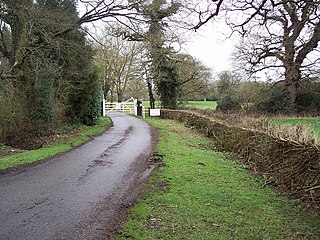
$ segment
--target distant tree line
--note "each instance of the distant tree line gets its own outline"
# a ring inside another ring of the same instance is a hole
[[[206,98],[211,75],[210,70],[199,61],[187,54],[178,53],[170,45],[174,42],[177,44],[178,35],[168,34],[172,29],[172,18],[184,8],[183,3],[177,1],[153,0],[151,1],[146,1],[135,7],[136,11],[141,14],[145,20],[145,28],[141,29],[138,28],[134,31],[118,24],[108,24],[109,30],[105,29],[103,36],[96,48],[96,60],[104,80],[104,90],[105,96],[108,96],[110,101],[123,101],[125,95],[132,94],[130,96],[145,97],[146,89],[149,96],[150,105],[153,109],[155,100],[160,100],[163,108],[176,108],[178,101]],[[129,56],[132,56],[131,61],[127,61]],[[136,94],[131,90],[136,89]]]
[[[307,77],[300,80],[300,85],[299,96],[294,105],[291,101],[290,95],[285,86],[285,82],[281,81],[276,82],[248,80],[243,79],[240,75],[234,72],[224,71],[217,75],[213,85],[214,96],[218,99],[218,106],[216,110],[226,112],[236,112],[241,110],[250,112],[268,114],[295,114],[320,115],[320,77]]]
[[[225,0],[214,1],[118,0],[108,1],[90,0],[1,0],[0,5],[0,142],[8,144],[47,134],[66,124],[80,123],[90,125],[95,124],[99,117],[102,94],[109,96],[116,101],[123,101],[128,96],[144,97],[148,94],[151,106],[154,107],[154,101],[159,98],[164,108],[176,108],[178,102],[196,99],[222,99],[241,103],[241,108],[255,107],[276,113],[278,108],[286,111],[299,112],[318,108],[319,55],[315,54],[319,49],[320,32],[319,1],[295,1],[277,0],[241,1]],[[232,31],[242,37],[241,45],[237,47],[236,60],[241,65],[245,75],[268,69],[278,70],[277,84],[266,84],[254,82],[245,83],[239,80],[242,73],[232,74],[222,73],[218,83],[211,83],[211,72],[198,60],[187,54],[178,53],[172,46],[178,42],[180,29],[197,29],[219,14],[225,18]],[[105,35],[95,43],[89,42],[86,29],[82,27],[84,23],[102,20],[106,25]],[[84,11],[80,16],[77,10],[77,4],[82,4]],[[252,100],[256,96],[264,96],[264,101]],[[222,80],[232,77],[233,81]]]
[[[272,90],[278,89],[276,94],[274,91],[271,96],[282,95],[282,104],[292,112],[299,112],[309,99],[309,105],[314,105],[317,99],[315,92],[318,88],[316,83],[320,73],[319,70],[320,58],[319,54],[320,28],[320,12],[319,14],[320,2],[317,0],[259,0],[255,1],[247,0],[218,0],[216,1],[211,1],[206,4],[198,6],[199,20],[194,28],[197,29],[217,16],[223,17],[233,33],[240,37],[241,41],[237,48],[235,55],[235,62],[244,73],[250,75],[263,71],[274,72],[276,76],[273,81],[279,83],[273,86]],[[311,94],[315,97],[311,102]],[[310,89],[305,89],[307,84]],[[312,85],[314,89],[310,88]]]
[[[115,96],[117,102],[124,101],[128,95],[139,97],[148,94],[153,106],[155,99],[160,99],[163,107],[175,108],[178,100],[185,98],[188,94],[181,94],[188,90],[192,95],[205,88],[209,75],[208,70],[190,56],[178,54],[169,44],[174,41],[169,32],[174,15],[181,11],[182,3],[178,1],[152,0],[116,1],[81,0],[2,0],[0,6],[0,143],[16,145],[53,132],[59,127],[70,124],[79,124],[94,125],[99,118],[102,95]],[[88,41],[87,31],[81,24],[103,19],[106,24],[106,33],[98,44]],[[82,4],[85,11],[80,17],[77,11],[77,4]],[[193,80],[199,83],[196,90],[190,92]]]

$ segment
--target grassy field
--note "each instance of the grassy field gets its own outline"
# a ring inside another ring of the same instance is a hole
[[[214,110],[216,109],[217,105],[216,101],[188,101],[187,103],[182,106],[188,107],[204,109],[208,108]]]
[[[271,120],[271,124],[272,123],[287,125],[292,126],[303,125],[307,125],[312,133],[316,132],[318,136],[319,134],[320,136],[320,118],[318,123],[317,121],[316,123],[316,118],[293,118],[280,117],[276,118],[272,118]]]
[[[143,106],[147,108],[151,107],[150,106],[150,102],[148,101],[143,101]],[[160,108],[161,106],[161,102],[159,101],[155,101],[155,106],[156,108]]]
[[[220,240],[240,239],[238,240],[249,239],[255,240],[260,239],[320,239],[320,217],[309,213],[296,202],[280,196],[271,188],[265,186],[263,180],[259,179],[246,170],[244,166],[235,161],[227,154],[213,151],[210,140],[200,136],[192,130],[172,121],[153,119],[148,118],[148,122],[159,129],[159,142],[157,147],[158,153],[164,156],[161,165],[151,176],[141,199],[130,212],[128,220],[124,223],[122,231],[117,240],[132,239],[142,240],[147,239],[187,239],[198,240],[216,239]]]
[[[0,158],[0,170],[4,170],[10,168],[19,166],[33,163],[55,155],[69,150],[75,147],[80,145],[89,140],[92,136],[96,135],[105,131],[107,126],[111,124],[111,120],[107,117],[103,117],[100,122],[96,125],[91,127],[83,126],[78,129],[74,132],[65,135],[60,138],[55,139],[51,141],[48,145],[36,150],[24,151],[13,154],[6,156]]]
[[[188,102],[181,105],[178,106],[180,106],[196,108],[204,109],[207,108],[215,110],[217,105],[216,101],[188,101]],[[144,107],[149,107],[149,101],[144,101],[143,104]],[[161,107],[161,105],[160,101],[156,101],[155,103],[156,107]]]

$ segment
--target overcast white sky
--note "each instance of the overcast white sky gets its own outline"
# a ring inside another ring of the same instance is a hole
[[[220,26],[220,30],[216,30],[218,26],[219,28],[219,24],[215,25],[208,23],[196,32],[192,33],[185,45],[183,46],[181,51],[189,54],[204,63],[204,65],[212,69],[214,74],[226,70],[230,70],[232,67],[232,62],[230,58],[232,57],[233,48],[235,43],[235,38],[228,38],[221,30],[225,29],[225,33],[229,31],[222,25]]]
[[[213,21],[215,22],[210,21],[205,25],[195,32],[188,36],[188,42],[183,46],[182,51],[188,53],[204,63],[205,65],[213,70],[213,73],[217,73],[222,71],[231,69],[232,65],[231,58],[233,50],[233,46],[235,45],[235,38],[227,38],[228,34],[230,31],[223,21],[217,22],[219,20]],[[103,23],[99,21],[94,23],[99,29],[103,24]],[[94,35],[94,31],[91,24],[86,25],[91,31]],[[78,9],[81,13],[86,10],[80,5]]]
[[[214,72],[218,72],[231,69],[232,67],[232,63],[231,59],[234,45],[236,41],[234,37],[230,38],[227,37],[229,31],[227,27],[222,23],[210,23],[209,23],[193,34],[193,38],[189,40],[183,50],[200,60],[208,67],[210,67]]]

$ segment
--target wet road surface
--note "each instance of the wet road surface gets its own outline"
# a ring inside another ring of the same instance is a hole
[[[19,172],[4,175],[0,176],[0,239],[24,239],[28,240],[45,239],[109,239],[110,231],[114,231],[114,224],[121,215],[121,209],[128,207],[133,199],[139,194],[140,185],[151,171],[146,166],[146,160],[152,151],[152,142],[151,129],[146,123],[139,119],[119,113],[112,113],[109,115],[115,124],[107,132],[84,145],[67,153]]]

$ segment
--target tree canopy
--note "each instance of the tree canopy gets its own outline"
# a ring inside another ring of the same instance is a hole
[[[304,77],[317,74],[319,73],[319,48],[318,44],[320,40],[320,17],[319,12],[320,2],[316,0],[310,0],[306,1],[298,0],[259,0],[255,1],[243,0],[216,0],[207,4],[204,11],[198,11],[199,20],[194,28],[197,29],[219,15],[223,17],[234,33],[239,33],[242,38],[242,40],[238,47],[236,61],[250,73],[270,69],[277,70],[279,78],[278,81],[283,80],[285,83],[285,88],[289,94],[291,103],[295,105],[300,93],[301,81]]]
[[[218,16],[226,21],[233,33],[241,37],[241,44],[237,47],[236,60],[249,74],[264,70],[276,69],[278,74],[276,81],[281,83],[276,86],[282,91],[271,96],[269,101],[272,105],[274,96],[290,101],[285,106],[299,109],[311,98],[318,98],[317,92],[310,90],[310,86],[319,87],[316,79],[319,73],[319,50],[320,30],[319,1],[313,0],[304,1],[300,0],[214,0],[210,1],[198,0],[189,1],[171,0],[109,0],[1,0],[0,6],[0,142],[14,142],[14,137],[18,131],[34,136],[49,133],[59,126],[74,123],[95,124],[99,115],[101,94],[111,92],[116,93],[119,101],[123,100],[127,91],[140,91],[138,95],[143,95],[142,88],[148,89],[152,107],[157,96],[165,108],[177,108],[177,101],[206,96],[210,87],[210,72],[203,64],[187,54],[182,54],[172,47],[179,37],[180,30],[171,26],[193,29],[198,29],[212,19]],[[111,40],[94,47],[83,24],[100,20],[110,30],[104,40]],[[241,99],[249,99],[240,94],[243,84],[236,84],[236,90],[228,91],[228,80],[223,81],[223,77],[228,77],[228,73],[222,73],[217,91],[241,95]],[[259,85],[248,84],[252,90]]]
[[[37,1],[27,0],[18,0],[14,1],[3,1],[0,5],[0,51],[1,65],[0,80],[1,111],[7,114],[0,117],[1,132],[0,136],[4,142],[15,142],[18,135],[35,136],[50,133],[51,129],[62,124],[76,122],[90,125],[95,123],[100,112],[100,103],[101,87],[97,73],[92,63],[92,50],[86,38],[86,34],[75,24],[79,19],[77,15],[76,4],[74,0],[41,0]]]

